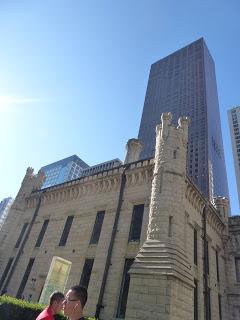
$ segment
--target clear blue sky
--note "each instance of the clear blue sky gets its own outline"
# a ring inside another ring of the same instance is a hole
[[[150,64],[203,36],[215,61],[225,152],[231,200],[233,214],[239,214],[239,209],[227,117],[227,110],[240,102],[239,76],[240,72],[240,0],[185,1],[173,0],[151,0],[111,1],[75,0],[10,1],[0,0],[0,145],[1,155],[0,178],[0,200],[5,197],[16,195],[27,167],[32,166],[37,173],[40,167],[76,153],[86,162],[91,165],[117,157],[124,159],[126,140],[137,136],[148,78]]]

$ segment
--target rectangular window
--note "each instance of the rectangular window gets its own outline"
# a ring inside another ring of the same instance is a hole
[[[209,287],[208,286],[207,291],[208,296],[207,299],[208,297],[207,302],[207,315],[206,320],[211,320],[211,291]]]
[[[144,204],[140,204],[142,205],[135,205],[133,209],[133,211],[131,223],[129,237],[129,242],[138,241],[140,240],[142,224],[144,208]]]
[[[235,260],[236,275],[236,281],[239,282],[240,282],[240,257],[236,257]]]
[[[195,283],[194,292],[194,320],[198,320],[198,282],[195,278],[194,280],[194,285]]]
[[[87,290],[89,283],[90,279],[93,265],[94,261],[94,259],[86,259],[84,265],[81,277],[80,284],[82,286],[86,288]]]
[[[207,273],[209,276],[209,244],[207,240],[206,243],[207,241],[206,246],[206,259]]]
[[[198,230],[194,229],[194,264],[197,265],[198,263],[198,249],[197,251],[198,247],[198,242],[197,231]]]
[[[40,232],[36,243],[35,246],[36,247],[40,247],[41,244],[47,228],[49,221],[49,219],[46,220],[45,219]]]
[[[220,281],[219,272],[219,258],[218,251],[216,251],[216,265],[217,279],[218,283]]]
[[[30,273],[35,259],[34,258],[30,258],[27,268],[23,277],[19,288],[17,293],[16,298],[21,298],[24,290]]]
[[[218,294],[218,298],[219,312],[219,320],[222,320],[222,300],[221,302],[222,298],[220,294]]]
[[[65,224],[64,228],[59,244],[59,246],[65,246],[70,230],[73,220],[74,216],[68,216]]]
[[[28,223],[25,223],[23,226],[17,241],[15,245],[15,248],[18,248],[22,240],[24,234],[28,225]]]
[[[105,211],[98,211],[97,214],[94,226],[91,237],[90,242],[90,244],[97,244],[99,240],[100,235],[103,222],[104,218]]]
[[[0,281],[0,288],[1,288],[7,276],[13,261],[13,260],[12,256],[11,258],[9,258],[8,262],[5,268],[1,278]]]
[[[119,318],[125,318],[125,315],[127,303],[128,294],[130,281],[130,277],[128,273],[129,270],[134,260],[135,259],[126,259],[125,262],[122,279],[121,287],[118,305],[117,313],[116,317]]]

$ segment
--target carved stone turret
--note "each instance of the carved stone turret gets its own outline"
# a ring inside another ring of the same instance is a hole
[[[131,138],[133,139],[129,139],[126,146],[126,154],[125,158],[124,163],[125,164],[137,161],[139,160],[139,156],[142,149],[142,145],[140,141],[137,139]]]
[[[217,197],[213,199],[213,204],[220,214],[221,218],[225,221],[227,222],[228,220],[228,216],[229,202],[228,198],[224,197]]]
[[[5,230],[8,230],[9,237],[11,237],[11,233],[15,234],[15,228],[14,226],[19,223],[22,223],[23,216],[22,216],[26,207],[26,199],[33,191],[37,191],[40,190],[43,183],[45,179],[45,174],[41,171],[39,171],[37,175],[34,175],[34,171],[33,168],[29,167],[27,169],[20,188],[16,197],[12,205],[2,231],[2,235],[4,235]],[[0,237],[0,256],[1,254],[1,241],[2,239],[0,235]]]
[[[228,212],[229,206],[229,201],[226,197],[222,197],[218,196],[220,197],[215,197],[213,200],[213,204],[216,209],[219,213],[221,217],[223,222],[224,222],[226,227],[222,235],[222,239],[224,248],[226,248],[228,244],[229,236],[228,218],[229,218]]]
[[[126,318],[137,319],[145,319],[141,312],[137,313],[136,318],[132,317],[133,312],[136,308],[133,301],[139,299],[138,288],[137,283],[141,280],[145,288],[146,295],[142,294],[142,307],[147,312],[146,308],[155,310],[155,315],[152,319],[192,319],[192,314],[190,308],[182,312],[177,316],[176,310],[181,308],[182,303],[191,305],[192,301],[193,277],[185,246],[186,240],[184,230],[186,222],[184,203],[186,185],[185,181],[186,177],[186,162],[189,119],[185,117],[180,118],[178,124],[177,128],[171,125],[172,116],[171,113],[164,113],[161,118],[161,125],[156,126],[156,144],[155,159],[150,204],[149,221],[147,233],[147,238],[135,259],[130,271],[130,287],[129,295],[132,297],[128,303]],[[159,297],[156,302],[149,303],[145,306],[144,299],[149,302],[148,292],[155,290],[156,295]],[[176,291],[184,291],[184,298],[176,295]],[[172,310],[167,310],[166,306],[171,304]],[[164,292],[163,288],[168,288],[169,292]]]
[[[39,170],[38,174],[36,175],[34,175],[34,169],[30,167],[28,167],[26,171],[26,173],[23,179],[21,186],[17,195],[14,202],[14,204],[15,206],[18,202],[23,200],[25,203],[25,198],[30,195],[32,191],[35,191],[40,190],[42,185],[45,180],[45,175],[43,171]]]

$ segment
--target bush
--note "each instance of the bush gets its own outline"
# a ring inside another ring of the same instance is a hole
[[[21,300],[11,297],[7,296],[3,295],[5,296],[0,296],[0,320],[35,320],[38,315],[45,307],[46,306],[36,303],[34,303],[23,300]],[[65,320],[67,319],[64,315],[60,314],[55,315],[55,320]],[[95,320],[92,318],[85,318],[88,320]]]

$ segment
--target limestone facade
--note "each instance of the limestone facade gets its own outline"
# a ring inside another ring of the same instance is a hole
[[[229,218],[227,214],[228,201],[224,198],[217,198],[213,204],[204,197],[186,175],[186,162],[188,127],[188,118],[181,118],[177,128],[171,124],[171,114],[163,114],[160,125],[156,128],[156,153],[154,158],[140,161],[136,160],[142,146],[132,139],[128,145],[126,160],[122,166],[40,191],[44,178],[41,172],[34,176],[32,168],[28,168],[20,189],[0,235],[0,290],[14,296],[19,294],[26,299],[38,301],[45,283],[53,257],[59,257],[72,262],[66,285],[66,289],[80,282],[86,259],[91,259],[93,263],[88,288],[89,297],[84,313],[93,316],[96,312],[96,306],[100,303],[99,318],[104,320],[122,318],[128,319],[183,320],[225,319],[240,320],[240,217]],[[139,238],[132,240],[129,236],[135,226],[133,216],[134,208],[144,205],[144,209]],[[96,244],[91,242],[97,212],[104,212],[104,216],[100,236]],[[68,216],[72,219],[66,243],[59,245]],[[134,260],[129,270],[130,282],[124,281],[123,276],[124,267],[130,259]],[[40,246],[35,246],[45,220],[49,220]],[[29,274],[25,276],[30,259],[33,259]]]

